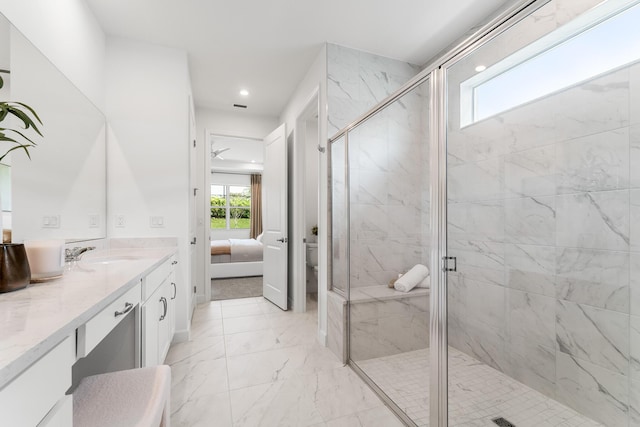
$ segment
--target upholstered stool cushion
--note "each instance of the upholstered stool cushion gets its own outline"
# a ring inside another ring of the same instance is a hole
[[[103,426],[136,427],[156,427],[169,425],[169,407],[171,376],[171,370],[167,365],[128,370],[92,376],[83,378],[73,394],[73,427],[99,427]]]

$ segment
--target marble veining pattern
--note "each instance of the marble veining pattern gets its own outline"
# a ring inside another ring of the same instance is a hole
[[[209,426],[214,424],[219,427],[284,426],[351,426],[353,421],[362,420],[368,426],[401,427],[402,423],[392,414],[366,385],[328,349],[317,344],[317,304],[314,298],[307,300],[307,313],[284,312],[260,297],[234,300],[215,301],[197,306],[192,323],[192,341],[172,345],[166,361],[172,368],[171,423],[175,426]]]
[[[428,264],[428,256],[423,247],[424,230],[428,229],[429,205],[424,203],[428,196],[428,169],[425,164],[428,154],[427,120],[428,116],[427,85],[421,85],[378,113],[363,125],[351,130],[349,136],[349,159],[350,257],[350,283],[352,288],[385,285],[393,278],[419,263]],[[413,65],[332,44],[328,44],[327,51],[329,135],[333,133],[365,112],[417,74],[418,68]],[[334,244],[340,244],[340,232],[347,224],[338,224]],[[334,161],[344,162],[343,154],[339,152]],[[342,165],[331,168],[342,176]],[[338,264],[341,269],[338,273],[344,274],[344,265]],[[338,201],[339,214],[343,201]],[[345,194],[341,188],[335,194]]]
[[[117,269],[108,264],[78,262],[74,264],[68,264],[62,278],[39,284],[33,284],[24,289],[0,295],[0,316],[4,319],[2,336],[0,338],[0,388],[45,354],[69,335],[75,336],[76,329],[94,316],[127,291],[139,284],[142,277],[147,274],[175,253],[175,247],[157,247],[155,248],[122,248],[95,252],[90,255],[101,256],[110,254],[130,256],[135,259],[119,263]]]
[[[556,263],[557,267],[556,290],[558,299],[576,302],[626,313],[629,313],[629,286],[630,256],[628,252],[599,251],[589,249],[557,248],[557,256]]]
[[[448,289],[450,345],[597,420],[610,426],[635,425],[640,421],[638,379],[640,368],[640,325],[636,317],[640,314],[640,113],[640,65],[636,62],[465,127],[460,128],[460,83],[473,75],[475,63],[493,64],[601,2],[557,0],[546,5],[448,70],[449,92],[447,145],[448,165],[448,254],[458,257],[458,273],[449,275]],[[483,251],[469,252],[469,246],[457,242],[472,242]]]
[[[556,340],[559,351],[596,364],[610,370],[623,374],[628,374],[629,358],[629,316],[624,314],[570,302],[558,300],[556,308]]]

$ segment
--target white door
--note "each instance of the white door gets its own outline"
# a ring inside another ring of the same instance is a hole
[[[287,263],[288,259],[287,228],[287,161],[286,128],[284,123],[264,139],[265,152],[264,157],[264,168],[262,176],[262,193],[264,262],[263,263],[263,296],[284,310],[287,310]]]
[[[141,360],[142,359],[141,367],[148,367],[158,365],[159,333],[159,318],[162,313],[160,309],[162,304],[159,299],[160,292],[158,288],[141,307],[142,329]]]

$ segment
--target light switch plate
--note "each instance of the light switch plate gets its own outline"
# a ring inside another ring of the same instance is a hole
[[[99,226],[99,215],[97,214],[90,214],[89,217],[89,227],[92,228],[98,228]]]
[[[116,215],[115,218],[115,227],[121,228],[125,227],[126,223],[124,215]]]

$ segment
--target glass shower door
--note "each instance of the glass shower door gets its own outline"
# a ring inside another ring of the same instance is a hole
[[[349,131],[347,136],[348,168],[347,172],[349,249],[348,279],[349,359],[351,365],[395,410],[408,425],[426,426],[429,422],[429,284],[427,274],[430,263],[429,148],[429,79],[421,83]],[[395,283],[400,274],[406,274],[413,269],[420,271],[417,279],[409,282],[412,287],[399,290],[399,283]],[[334,268],[334,272],[345,270]]]
[[[597,425],[615,426],[638,425],[640,418],[640,357],[640,251],[640,173],[640,30],[640,6],[635,2],[553,1],[532,12],[499,35],[446,66],[447,212],[447,255],[457,259],[457,271],[448,272],[448,361],[449,425],[527,425],[546,426]]]

